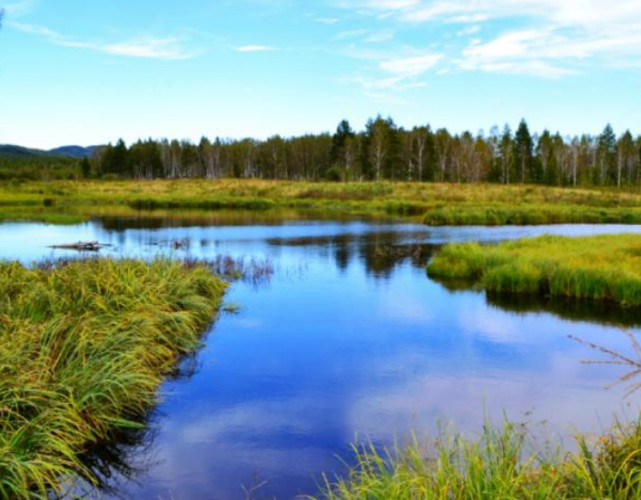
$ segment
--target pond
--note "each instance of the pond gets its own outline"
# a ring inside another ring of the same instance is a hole
[[[159,254],[211,258],[221,254],[271,263],[272,278],[234,282],[225,301],[240,307],[236,314],[223,313],[207,336],[203,349],[183,364],[183,375],[164,384],[161,402],[150,417],[149,430],[139,439],[118,446],[117,459],[106,459],[101,468],[109,476],[105,496],[145,499],[244,498],[251,489],[251,498],[290,498],[317,491],[323,473],[345,472],[343,458],[349,460],[351,443],[368,439],[380,446],[406,439],[410,431],[435,433],[439,424],[454,423],[461,432],[477,433],[487,415],[499,423],[504,413],[512,420],[532,422],[536,433],[568,439],[576,430],[601,432],[609,427],[615,413],[620,417],[638,413],[638,397],[623,398],[626,386],[604,389],[622,373],[615,367],[580,363],[597,354],[567,337],[572,334],[623,351],[630,351],[622,326],[636,332],[641,318],[632,311],[532,298],[513,300],[486,297],[482,292],[445,286],[427,278],[424,266],[435,249],[446,242],[472,240],[489,242],[547,233],[571,235],[641,231],[641,226],[568,225],[517,227],[427,227],[415,224],[365,220],[335,221],[268,218],[257,214],[236,215],[230,218],[220,215],[200,219],[100,218],[75,226],[10,223],[0,225],[0,258],[32,262],[39,259],[74,256],[74,252],[49,249],[48,245],[92,239],[112,245],[100,251],[104,255],[153,257]]]

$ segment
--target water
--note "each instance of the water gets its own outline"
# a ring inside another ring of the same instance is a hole
[[[488,300],[482,292],[449,289],[425,276],[424,264],[437,246],[450,241],[479,240],[488,242],[546,233],[579,235],[618,232],[641,232],[641,226],[572,226],[431,228],[420,225],[357,221],[275,221],[248,214],[240,220],[184,221],[141,219],[101,219],[75,226],[0,224],[0,258],[30,261],[76,254],[47,248],[51,244],[93,239],[113,245],[101,251],[107,255],[151,257],[169,252],[178,256],[213,257],[221,253],[271,261],[275,271],[269,283],[234,283],[225,301],[241,306],[239,314],[222,314],[207,337],[205,348],[183,366],[188,374],[162,386],[163,400],[150,419],[150,430],[132,444],[119,446],[120,468],[105,495],[142,499],[244,498],[253,486],[252,498],[289,498],[316,491],[322,472],[345,472],[338,456],[349,458],[349,444],[365,437],[381,445],[405,438],[410,430],[434,432],[438,424],[453,421],[461,432],[476,433],[487,414],[499,422],[503,413],[516,420],[533,422],[537,433],[569,437],[574,430],[599,431],[608,427],[615,411],[619,416],[638,412],[638,395],[623,400],[625,385],[605,390],[622,372],[615,367],[583,364],[579,361],[597,354],[567,337],[572,334],[627,352],[630,346],[620,329],[621,323],[637,332],[638,315],[609,308],[528,298]],[[188,248],[174,249],[175,240],[188,241]]]

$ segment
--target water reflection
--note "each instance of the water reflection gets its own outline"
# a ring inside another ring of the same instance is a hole
[[[521,314],[536,313],[549,313],[566,320],[577,322],[588,322],[621,327],[641,327],[641,315],[637,308],[627,308],[622,306],[601,301],[594,301],[537,294],[514,294],[483,291],[487,304],[492,307]],[[443,288],[453,293],[475,289],[475,284],[469,280],[431,278],[436,282],[443,286]]]
[[[567,298],[525,294],[521,295],[511,295],[490,293],[486,295],[488,304],[504,310],[522,313],[551,313],[561,318],[573,321],[589,322],[620,327],[641,327],[641,316],[636,308],[627,308],[612,304],[596,301],[589,301]]]
[[[175,227],[174,221],[133,227],[131,221],[103,223],[99,220],[71,227],[17,224],[0,225],[0,257],[30,261],[51,255],[46,245],[64,241],[93,240],[115,244],[103,254],[150,257],[166,253],[190,259],[214,259],[218,255],[272,262],[274,270],[267,288],[240,281],[234,284],[225,300],[241,306],[239,314],[222,316],[198,354],[190,378],[171,381],[162,388],[163,398],[150,425],[154,440],[145,439],[127,456],[151,459],[133,480],[116,472],[112,480],[124,497],[148,499],[245,498],[245,489],[261,483],[254,496],[285,499],[315,491],[322,471],[344,470],[336,456],[349,456],[349,445],[359,436],[368,436],[377,444],[388,444],[413,429],[435,431],[437,423],[453,420],[462,431],[477,431],[488,413],[498,417],[505,411],[510,418],[520,419],[534,410],[533,419],[548,419],[551,431],[567,435],[577,429],[600,431],[627,405],[638,409],[633,397],[623,403],[624,388],[602,389],[621,374],[616,366],[593,367],[579,362],[587,357],[586,347],[567,338],[571,334],[625,353],[630,345],[617,326],[620,312],[585,310],[575,304],[521,300],[509,302],[465,288],[451,291],[426,277],[424,264],[437,246],[449,241],[496,241],[551,232],[558,234],[590,234],[598,232],[641,231],[638,226],[561,226],[514,228],[429,228],[414,224],[371,223],[366,221],[252,220],[250,213],[245,220]],[[172,248],[171,242],[189,238],[188,248]],[[640,322],[631,311],[629,326]]]
[[[298,238],[268,238],[267,243],[274,246],[289,247],[310,247],[333,255],[337,269],[345,271],[352,260],[356,260],[364,264],[367,274],[379,278],[390,278],[395,267],[407,261],[417,268],[424,268],[433,252],[439,246],[422,242],[428,241],[429,234],[426,230],[402,232],[387,230],[373,233],[361,234],[342,234],[327,236],[310,236]]]

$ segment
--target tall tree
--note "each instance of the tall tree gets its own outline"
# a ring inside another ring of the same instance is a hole
[[[340,176],[344,179],[353,178],[354,164],[356,159],[357,153],[355,149],[355,140],[356,134],[351,127],[347,120],[342,120],[339,124],[336,131],[332,137],[330,156],[331,167],[335,168]],[[327,172],[323,172],[323,176],[326,177]]]
[[[505,185],[510,183],[511,172],[513,163],[513,152],[514,148],[511,131],[508,125],[506,124],[503,130],[500,142],[500,149],[502,168],[502,181]]]
[[[550,133],[546,128],[538,139],[536,150],[537,158],[541,167],[542,179],[544,179],[546,183],[553,184],[556,179],[556,171],[555,173],[553,164],[554,160],[554,144]]]
[[[393,141],[392,133],[393,133],[391,120],[385,120],[379,115],[375,120],[371,120],[366,124],[367,150],[367,155],[374,179],[381,180],[389,164],[392,151]]]
[[[348,139],[355,137],[355,133],[347,120],[342,120],[337,127],[336,131],[332,137],[331,156],[331,162],[334,164],[338,163],[343,160],[345,144]]]
[[[607,124],[598,139],[597,152],[598,174],[599,174],[598,183],[603,184],[607,184],[613,181],[615,176],[616,146],[616,137],[610,124]]]
[[[517,129],[514,140],[514,161],[517,168],[521,183],[525,182],[527,177],[531,182],[541,182],[534,171],[533,152],[533,141],[528,128],[526,121],[522,119]]]
[[[412,156],[412,163],[415,167],[416,174],[415,178],[420,182],[424,180],[433,180],[434,158],[434,141],[433,134],[429,125],[426,126],[414,127],[409,135],[411,145],[410,152]]]
[[[441,128],[435,131],[434,141],[438,167],[438,175],[436,179],[438,181],[444,181],[449,180],[449,165],[451,156],[452,142],[452,138],[446,128]]]
[[[631,182],[634,176],[633,172],[635,165],[635,158],[636,154],[634,142],[632,135],[629,130],[627,130],[620,138],[617,144],[617,186],[621,187],[623,179],[627,183]]]

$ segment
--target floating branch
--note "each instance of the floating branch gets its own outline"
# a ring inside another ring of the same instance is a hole
[[[52,245],[48,248],[61,249],[67,249],[81,251],[98,251],[102,248],[111,245],[106,244],[102,244],[97,241],[88,241],[84,242],[80,241],[79,242],[66,244]]]

